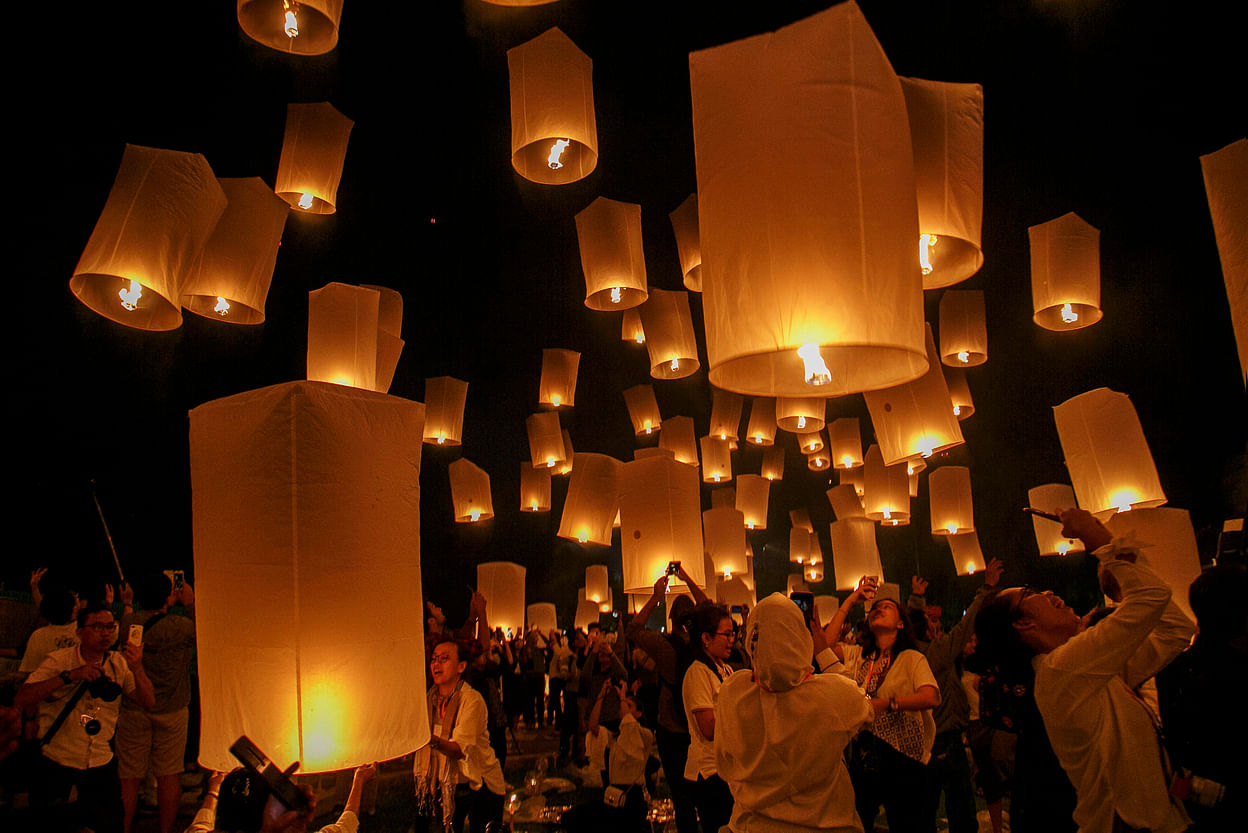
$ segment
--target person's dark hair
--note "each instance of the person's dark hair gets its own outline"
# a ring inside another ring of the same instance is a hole
[[[448,636],[437,638],[430,647],[430,655],[434,649],[443,644],[448,644],[453,646],[456,651],[456,662],[472,662],[472,649],[459,640]]]
[[[240,766],[227,774],[220,785],[215,825],[214,829],[231,833],[257,833],[263,824],[263,809],[271,792],[263,779]]]
[[[1024,643],[1013,623],[1020,617],[1014,603],[1016,599],[1014,594],[1007,596],[999,592],[982,605],[975,621],[975,632],[977,639],[976,651],[977,663],[987,666],[995,666],[1001,669],[1003,675],[1011,678],[1028,676],[1034,651]]]
[[[1244,636],[1248,621],[1248,573],[1242,565],[1228,563],[1213,566],[1203,571],[1190,586],[1188,596],[1190,605],[1199,625],[1200,637],[1208,639],[1227,640]]]
[[[926,641],[929,624],[925,611],[920,609],[916,609],[908,608],[908,616],[911,630],[911,634],[915,640],[921,640]]]
[[[894,657],[904,650],[918,650],[910,625],[906,622],[906,618],[901,605],[890,598],[875,603],[890,603],[896,605],[903,627],[898,628],[892,651]],[[864,624],[859,634],[859,643],[864,657],[877,653],[878,649],[875,636],[870,627]]]
[[[101,601],[89,602],[78,614],[77,619],[77,625],[80,629],[86,627],[88,617],[94,614],[102,612],[112,612],[110,606]]]
[[[689,596],[681,595],[671,602],[670,615],[673,629],[685,627],[695,607],[693,600]]]
[[[696,604],[688,617],[688,628],[691,646],[694,660],[703,662],[713,670],[717,668],[716,664],[706,653],[701,638],[704,633],[714,636],[723,620],[731,620],[729,612],[724,606],[708,602]]]
[[[591,622],[587,624],[587,632],[597,630],[601,633],[602,631],[601,625],[597,622]]]
[[[73,593],[68,588],[58,585],[54,585],[43,591],[43,595],[39,608],[40,614],[52,624],[57,625],[64,625],[69,623],[73,618],[76,599]]]
[[[157,610],[165,606],[172,591],[172,583],[169,577],[160,571],[149,571],[139,575],[134,582],[135,598],[141,608],[150,611]]]

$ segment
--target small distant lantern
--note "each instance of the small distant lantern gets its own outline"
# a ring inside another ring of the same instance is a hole
[[[426,378],[425,390],[426,419],[423,442],[436,445],[459,446],[462,440],[463,417],[468,386],[467,382],[449,376]]]
[[[828,425],[829,452],[835,468],[848,469],[861,466],[863,462],[860,428],[858,418],[838,418]]]
[[[1054,408],[1054,417],[1067,468],[1080,506],[1104,520],[1114,513],[1159,506],[1166,503],[1152,455],[1135,410],[1128,396],[1105,388],[1098,388],[1072,398]]]
[[[337,192],[342,175],[349,138],[354,122],[339,112],[328,102],[313,103],[290,103],[288,107],[285,133],[276,180],[275,193],[294,208],[305,213],[325,215],[335,213]]]
[[[795,592],[809,592],[809,588],[806,584],[804,578],[804,573],[793,573],[788,575],[786,581],[786,591],[789,595]]]
[[[393,289],[375,285],[362,285],[367,289],[379,292],[377,347],[377,353],[374,390],[385,394],[389,390],[405,343],[401,337],[402,327],[403,302],[401,294]]]
[[[665,449],[673,453],[676,461],[697,467],[699,463],[698,452],[698,446],[692,418],[681,416],[675,416],[663,420],[659,444],[659,449]]]
[[[601,564],[595,564],[585,567],[585,598],[600,604],[606,600],[609,588],[608,566]]]
[[[702,259],[699,241],[697,193],[693,193],[669,215],[675,236],[684,285],[689,291],[702,292],[701,272]]]
[[[642,384],[624,390],[623,394],[635,435],[639,437],[650,435],[660,430],[662,421],[652,385]]]
[[[779,428],[794,433],[817,431],[825,426],[826,400],[819,398],[781,398],[776,399],[776,420]]]
[[[526,419],[526,424],[532,464],[535,468],[546,468],[553,469],[560,463],[567,459],[558,413],[553,411],[535,413]]]
[[[885,464],[891,465],[909,458],[927,457],[964,442],[957,418],[953,415],[951,400],[929,325],[926,330],[929,365],[927,372],[914,381],[886,390],[868,391],[864,395]]]
[[[1248,190],[1243,186],[1248,180],[1248,139],[1241,138],[1217,151],[1200,157],[1205,187],[1230,308],[1232,325],[1236,338],[1241,371],[1248,385],[1248,233]]]
[[[646,593],[664,573],[670,561],[679,561],[694,583],[705,586],[699,480],[695,469],[665,456],[655,456],[623,464],[620,477],[621,546],[625,592]],[[674,575],[668,587],[680,589],[685,583]]]
[[[775,408],[775,399],[768,397],[756,397],[752,400],[749,420],[747,427],[747,439],[750,443],[762,447],[773,446],[777,428]]]
[[[520,511],[534,513],[551,511],[551,474],[549,468],[534,468],[530,462],[520,462]]]
[[[952,367],[970,367],[980,365],[987,361],[987,333],[984,294],[981,290],[947,290],[942,295],[939,307],[939,317],[941,362]]]
[[[554,408],[574,406],[576,384],[580,353],[572,350],[549,348],[542,350],[542,368],[539,386],[539,405],[548,405]]]
[[[954,414],[960,422],[970,417],[975,411],[974,405],[965,371],[959,368],[947,367],[944,372]]]
[[[160,331],[176,329],[182,323],[180,301],[183,290],[227,205],[227,198],[203,155],[126,144],[117,176],[91,235],[69,281],[69,288],[84,305],[106,318],[137,329]]]
[[[582,596],[579,598],[574,618],[574,628],[583,630],[587,628],[590,624],[597,623],[600,617],[600,608],[598,604],[583,597],[583,587],[581,590]]]
[[[813,525],[809,516],[808,510],[804,507],[797,507],[789,511],[791,524],[795,527],[800,528],[813,533]]]
[[[844,518],[830,524],[830,535],[837,590],[853,590],[862,576],[873,576],[882,579],[883,573],[876,537],[876,524],[870,520]]]
[[[711,413],[709,434],[717,437],[735,442],[739,439],[739,429],[744,400],[742,396],[731,392],[713,388],[712,393],[713,397]]]
[[[981,247],[983,187],[983,91],[981,85],[972,83],[952,83],[902,77],[900,81],[907,108],[913,152],[919,216],[919,257],[924,289],[940,288],[961,282],[979,270],[983,263]]]
[[[908,480],[909,494],[912,499],[918,497],[918,493],[919,477],[917,472],[908,472],[907,476]]]
[[[1072,212],[1053,220],[1029,228],[1033,321],[1045,329],[1060,331],[1078,329],[1092,325],[1101,319],[1099,231]]]
[[[958,575],[970,575],[986,569],[986,565],[980,545],[977,532],[968,532],[945,536],[949,543],[953,559]]]
[[[746,529],[755,530],[767,529],[770,481],[761,475],[743,474],[736,478],[736,501],[735,508],[743,512],[743,522]]]
[[[821,582],[824,578],[824,565],[820,563],[806,565],[803,571],[804,577],[807,582],[816,583]]]
[[[1032,515],[1033,526],[1040,556],[1061,556],[1084,551],[1084,546],[1080,540],[1067,538],[1061,534],[1062,523]],[[1077,505],[1073,488],[1065,484],[1045,484],[1028,490],[1028,505],[1035,508],[1054,514],[1061,510],[1073,508]]]
[[[798,439],[799,447],[802,453],[808,456],[825,450],[825,442],[821,430],[807,433],[798,433]]]
[[[489,476],[485,471],[466,459],[462,458],[452,462],[448,467],[451,487],[455,523],[473,523],[493,518],[492,502]]]
[[[853,486],[860,499],[865,495],[865,462],[864,466],[843,470],[839,472],[839,483]]]
[[[783,480],[785,456],[784,449],[778,445],[764,449],[760,470],[760,475],[770,481],[778,481]]]
[[[736,606],[752,608],[756,605],[755,593],[741,577],[735,576],[730,579],[719,583],[716,587],[716,599],[717,603],[729,608]]]
[[[569,482],[558,533],[561,538],[610,547],[614,520],[618,510],[618,480],[621,462],[607,455],[580,452],[576,458]]]
[[[621,336],[622,340],[634,344],[643,345],[646,339],[639,312],[635,307],[624,311],[622,322]]]
[[[865,518],[865,512],[860,498],[852,485],[848,484],[840,484],[827,490],[826,495],[838,521],[850,518]]]
[[[1107,522],[1107,528],[1114,537],[1129,537],[1146,544],[1141,551],[1153,571],[1165,581],[1172,591],[1172,599],[1194,622],[1196,618],[1189,601],[1189,588],[1202,571],[1195,533],[1188,510],[1164,507],[1137,510],[1127,515],[1116,515]]]
[[[575,216],[581,262],[586,284],[585,306],[601,311],[622,310],[636,307],[646,301],[649,296],[642,243],[641,206],[599,197]],[[646,342],[654,336],[645,326]]]
[[[867,451],[864,467],[865,490],[864,503],[866,517],[883,525],[894,526],[909,521],[909,494],[907,472],[904,464],[886,466],[878,446],[873,444]]]
[[[789,561],[803,566],[810,561],[812,533],[804,528],[794,527],[790,529],[789,544]]]
[[[311,381],[322,381],[370,390],[377,389],[377,367],[380,308],[380,293],[373,289],[333,282],[320,289],[309,292],[307,364],[307,378]]]
[[[727,579],[746,572],[745,551],[746,536],[743,513],[733,508],[713,508],[702,513],[704,542],[705,549],[713,561],[716,573]]]
[[[554,468],[553,474],[560,476],[565,476],[570,474],[573,470],[575,454],[569,431],[563,428],[561,432],[562,436],[563,457],[562,461],[558,462]]]
[[[548,635],[551,631],[558,630],[556,606],[552,603],[531,603],[527,608],[527,626],[529,630],[537,630],[544,635]]]
[[[814,453],[806,456],[808,469],[821,472],[830,470],[832,467],[832,460],[829,453],[826,449],[822,449]]]
[[[707,436],[700,439],[702,464],[703,482],[714,483],[724,482],[732,479],[732,472],[730,450],[727,441],[715,436]]]
[[[689,305],[688,292],[652,289],[648,299],[639,310],[647,337],[646,343],[651,365],[650,376],[661,379],[678,379],[688,377],[699,369],[696,338]]]
[[[338,41],[338,31],[344,0],[248,0],[237,0],[237,15],[240,27],[246,35],[264,45],[280,52],[303,56],[322,55],[334,49]]]
[[[973,506],[969,468],[962,466],[940,466],[929,475],[929,494],[931,529],[933,535],[956,535],[974,531]]]
[[[589,175],[596,167],[598,150],[592,77],[592,61],[557,27],[507,51],[510,86],[511,116],[511,159],[514,169],[524,178],[541,184],[560,185],[577,181]]]
[[[511,634],[523,633],[525,618],[525,587],[526,567],[510,562],[487,562],[477,565],[477,591],[485,597],[488,611],[488,621],[491,627],[500,628]]]
[[[606,598],[603,601],[599,603],[599,612],[603,614],[610,614],[614,609],[613,589],[608,586]]]
[[[927,469],[927,463],[922,459],[907,459],[905,463],[908,475],[916,475]]]

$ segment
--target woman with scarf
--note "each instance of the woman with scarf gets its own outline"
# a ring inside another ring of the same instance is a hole
[[[415,753],[414,772],[418,812],[424,821],[416,826],[417,831],[442,829],[462,833],[467,818],[471,833],[483,833],[490,821],[501,823],[505,788],[502,770],[490,746],[485,702],[481,695],[462,681],[468,662],[459,643],[447,639],[434,645],[430,658],[430,674],[433,684],[428,693],[429,724],[431,728],[430,743]]]

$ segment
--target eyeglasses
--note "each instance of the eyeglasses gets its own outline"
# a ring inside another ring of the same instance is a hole
[[[1021,607],[1022,602],[1027,598],[1034,595],[1041,595],[1043,592],[1027,584],[1021,586],[1020,591],[1014,603],[1010,608],[1011,617],[1014,621],[1022,616]]]
[[[734,630],[730,630],[726,631],[718,631],[713,635],[718,636],[722,636],[732,638],[734,634]]]
[[[116,622],[106,623],[97,623],[86,624],[85,628],[94,630],[99,633],[109,633],[114,632],[118,629],[118,625]]]
[[[452,657],[449,655],[439,655],[435,654],[430,657],[430,663],[444,664],[452,662]]]

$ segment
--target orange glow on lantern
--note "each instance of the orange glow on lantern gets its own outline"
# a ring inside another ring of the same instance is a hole
[[[530,631],[535,629],[545,636],[558,628],[556,606],[552,603],[545,602],[529,604],[526,609],[527,619],[527,627]]]
[[[987,569],[976,531],[945,536],[945,540],[949,542],[954,563],[958,575],[969,575]]]
[[[860,498],[864,497],[865,489],[865,461],[863,466],[839,471],[839,483],[844,484],[852,485]]]
[[[785,456],[784,449],[778,445],[764,449],[760,470],[760,475],[770,481],[778,481],[783,480]]]
[[[700,439],[702,466],[702,476],[703,482],[714,483],[725,482],[732,479],[732,472],[730,452],[727,441],[715,436],[708,436]]]
[[[872,445],[867,452],[864,465],[864,506],[866,517],[883,525],[894,526],[910,520],[908,479],[905,464],[886,466],[878,445]]]
[[[738,433],[744,402],[744,398],[737,394],[712,387],[712,404],[709,434],[727,440],[735,442],[739,439]]]
[[[876,576],[882,579],[884,575],[876,538],[876,524],[871,521],[852,517],[838,520],[830,525],[830,533],[833,562],[837,591],[853,590],[862,576]]]
[[[520,462],[520,510],[524,512],[548,512],[551,508],[551,474],[549,468],[536,468],[529,462]]]
[[[622,464],[620,478],[621,547],[623,567],[624,592],[633,593],[649,592],[670,561],[679,561],[690,578],[700,586],[705,586],[699,480],[695,469],[666,456],[652,456]],[[674,575],[668,589],[679,589],[685,584]]]
[[[477,590],[486,598],[489,626],[515,634],[522,633],[525,619],[525,589],[526,567],[510,562],[486,562],[477,565]]]
[[[635,435],[640,437],[652,434],[660,430],[662,420],[654,393],[653,386],[642,384],[624,390],[623,394]]]
[[[550,411],[536,413],[527,418],[526,425],[532,463],[534,467],[542,467],[553,469],[560,463],[567,459],[564,444],[563,432],[560,425],[558,412]]]
[[[463,418],[468,386],[467,382],[447,376],[426,378],[425,391],[426,419],[423,441],[430,444],[445,446],[458,446],[462,441]]]
[[[1046,329],[1059,331],[1077,329],[1095,324],[1103,316],[1100,307],[1100,276],[1099,231],[1072,212],[1029,229],[1032,297],[1035,323]]]
[[[562,406],[571,407],[575,405],[575,393],[580,353],[572,350],[547,348],[542,350],[542,367],[539,388],[539,405],[547,405],[557,408]]]
[[[826,400],[819,398],[788,398],[782,397],[776,399],[776,421],[779,428],[790,432],[801,433],[817,431],[823,428],[825,424]]]
[[[688,292],[653,289],[639,311],[647,337],[646,345],[651,363],[651,376],[660,379],[676,379],[688,377],[698,370],[697,345],[689,304]]]
[[[861,499],[851,484],[840,484],[827,490],[826,495],[838,521],[850,518],[865,518],[865,513]]]
[[[334,282],[309,293],[307,365],[307,378],[312,381],[322,381],[371,390],[378,389],[377,365],[380,325],[381,292],[373,289]]]
[[[642,242],[641,209],[639,205],[599,197],[575,216],[581,262],[586,284],[585,306],[598,311],[619,310],[637,307],[649,297]],[[647,345],[653,337],[642,316]]]
[[[884,463],[890,465],[913,458],[926,457],[964,442],[958,421],[952,411],[952,405],[930,327],[926,331],[929,365],[927,372],[912,382],[891,389],[865,392],[864,397],[872,420]]]
[[[804,528],[794,527],[790,529],[789,544],[789,562],[804,565],[808,562],[810,557],[812,533]]]
[[[987,334],[983,291],[977,290],[947,290],[942,295],[939,308],[941,361],[945,364],[954,367],[970,367],[980,365],[987,361]]]
[[[1031,515],[1039,553],[1042,556],[1066,555],[1072,553],[1083,552],[1085,548],[1080,540],[1066,538],[1061,535],[1062,523]],[[1045,484],[1028,490],[1028,505],[1055,514],[1061,510],[1072,508],[1077,505],[1073,488],[1065,484]]]
[[[313,103],[292,103],[288,105],[286,127],[274,192],[291,206],[311,214],[333,214],[336,209],[337,190],[341,179],[349,138],[354,122],[339,112],[328,102]]]
[[[702,259],[699,240],[697,193],[691,194],[669,215],[676,241],[678,255],[685,288],[694,292],[701,292],[702,287],[701,276],[701,267]]]
[[[776,404],[774,399],[769,397],[756,397],[752,400],[749,420],[747,427],[747,439],[750,443],[762,447],[767,447],[773,445],[777,428],[775,410]]]
[[[829,424],[828,431],[829,452],[834,466],[839,469],[857,468],[863,464],[859,419],[855,418],[838,418]]]
[[[944,372],[954,414],[960,422],[972,416],[975,410],[965,371],[959,368],[947,367]]]
[[[485,471],[466,459],[462,458],[452,462],[448,467],[450,480],[455,523],[476,522],[493,518],[492,502],[489,476]]]
[[[1204,182],[1230,308],[1232,326],[1236,338],[1241,369],[1246,384],[1248,384],[1248,236],[1248,190],[1243,186],[1248,180],[1248,139],[1242,138],[1216,151],[1200,157]]]
[[[585,567],[585,598],[599,604],[606,602],[609,586],[608,567],[600,563]]]
[[[814,452],[806,457],[808,469],[815,471],[826,471],[832,469],[832,461],[830,455],[825,449]]]
[[[615,518],[618,510],[618,481],[621,462],[607,455],[588,453],[576,454],[557,535],[561,538],[610,547]]]
[[[338,41],[339,24],[344,0],[270,0],[237,0],[237,16],[240,27],[246,35],[265,46],[284,53],[304,56],[321,55],[334,49]]]
[[[761,475],[743,474],[736,478],[735,508],[742,512],[745,529],[766,529],[769,504],[770,481]]]
[[[724,507],[711,509],[702,513],[704,545],[713,562],[716,574],[728,577],[746,572],[745,551],[746,536],[743,513],[733,508]]]
[[[676,416],[663,419],[658,448],[668,450],[673,454],[676,461],[698,467],[699,463],[698,446],[692,417]]]
[[[515,170],[524,178],[541,184],[560,185],[577,181],[589,175],[596,167],[598,151],[592,77],[592,61],[557,26],[507,51],[510,86],[511,120],[511,161]]]
[[[634,344],[641,345],[645,343],[645,335],[640,316],[636,308],[632,308],[624,311],[622,323],[621,338],[625,341]]]
[[[974,531],[973,506],[969,468],[962,466],[943,466],[934,470],[929,476],[929,495],[931,530],[933,535],[956,535]]]

